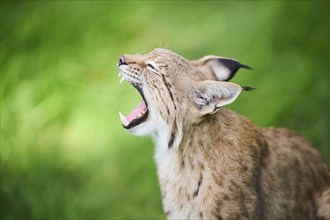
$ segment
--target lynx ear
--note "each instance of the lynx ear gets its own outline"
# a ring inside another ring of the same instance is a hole
[[[219,110],[223,106],[227,105],[233,102],[238,96],[244,88],[238,85],[233,83],[223,82],[212,81],[206,80],[208,81],[203,81],[198,83],[198,88],[195,92],[194,101],[196,107],[200,114],[204,115],[207,114],[212,114]]]
[[[241,64],[240,62],[233,59],[221,57],[213,56],[206,56],[198,60],[192,61],[191,61],[194,66],[201,71],[206,78],[210,80],[213,80],[228,81],[233,77],[240,68],[251,69],[253,69],[251,67]]]

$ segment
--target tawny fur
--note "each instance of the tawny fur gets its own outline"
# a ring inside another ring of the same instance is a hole
[[[119,67],[122,76],[132,83],[141,87],[149,109],[149,115],[147,120],[141,124],[128,130],[138,135],[152,135],[156,143],[155,159],[157,164],[159,180],[161,188],[164,211],[169,219],[315,219],[330,219],[330,199],[329,170],[318,152],[305,140],[290,130],[277,128],[258,128],[246,118],[222,107],[237,98],[231,94],[239,94],[238,85],[222,82],[214,83],[210,81],[230,79],[237,70],[233,69],[233,65],[227,66],[225,61],[218,67],[216,60],[225,58],[208,56],[196,61],[189,61],[168,50],[156,49],[147,55],[126,55],[122,58],[125,64]],[[214,88],[219,85],[219,89]]]

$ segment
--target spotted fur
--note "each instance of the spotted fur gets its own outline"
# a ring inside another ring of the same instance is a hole
[[[293,132],[286,129],[274,128],[258,128],[246,118],[223,107],[236,99],[241,91],[247,90],[236,84],[224,82],[232,78],[240,67],[249,68],[232,59],[213,56],[207,56],[197,61],[189,61],[171,51],[163,49],[156,49],[144,55],[124,55],[125,65],[119,65],[121,75],[141,91],[148,105],[149,113],[146,121],[128,130],[136,135],[152,135],[155,141],[155,157],[162,196],[164,212],[169,219],[329,219],[330,201],[329,171],[318,152],[305,140]]]

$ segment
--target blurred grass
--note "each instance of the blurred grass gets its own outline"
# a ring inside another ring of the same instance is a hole
[[[116,63],[120,53],[145,53],[156,47],[167,47],[193,60],[207,54],[214,54],[235,58],[255,68],[254,72],[241,70],[233,81],[241,84],[257,87],[256,91],[243,94],[230,108],[248,117],[259,126],[279,126],[293,129],[311,141],[320,151],[329,164],[329,1],[309,1],[225,2],[205,1],[201,2],[109,1],[1,1],[1,193],[1,219],[96,219],[163,218],[159,189],[153,157],[153,144],[150,139],[131,136],[122,129],[118,116],[118,111],[126,112],[138,103],[139,96],[129,84],[118,85]]]

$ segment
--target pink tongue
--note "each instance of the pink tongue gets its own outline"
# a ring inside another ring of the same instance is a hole
[[[130,112],[130,114],[126,116],[126,119],[128,122],[129,123],[135,119],[140,114],[138,113],[143,113],[147,107],[145,101],[144,103],[144,99],[139,105],[140,106],[138,106]]]

